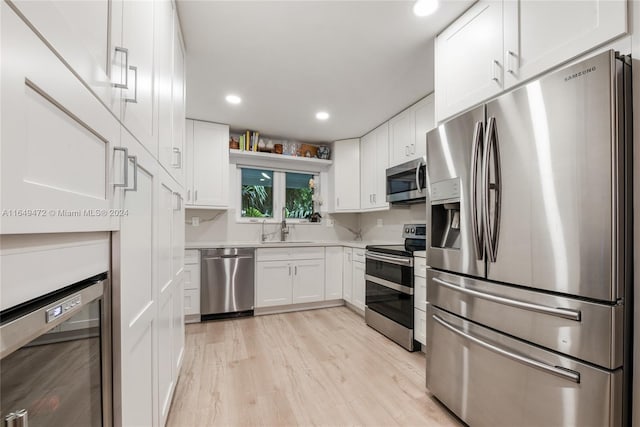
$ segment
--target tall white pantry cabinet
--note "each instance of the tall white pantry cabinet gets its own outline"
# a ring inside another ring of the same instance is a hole
[[[0,174],[1,232],[14,249],[25,243],[60,241],[66,251],[97,234],[110,240],[110,250],[87,252],[88,263],[104,270],[110,265],[113,317],[114,425],[119,426],[164,426],[181,366],[184,344],[183,284],[184,264],[184,161],[185,130],[184,47],[174,2],[169,0],[139,1],[99,0],[76,2],[51,0],[46,2],[10,1],[1,2],[1,113]],[[4,300],[16,304],[40,295],[22,285],[20,276],[3,273],[0,290]],[[55,273],[38,279],[52,290],[70,284],[55,282]]]

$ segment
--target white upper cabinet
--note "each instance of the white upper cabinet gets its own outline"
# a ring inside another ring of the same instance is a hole
[[[188,176],[186,177],[187,185],[187,207],[210,208],[227,208],[229,196],[229,151],[228,147],[229,133],[229,127],[225,125],[193,120],[187,120],[187,135],[186,168]]]
[[[123,152],[118,152],[115,159],[113,150],[120,142],[120,125],[113,116],[68,68],[17,15],[4,1],[2,5],[1,88],[1,126],[0,189],[2,215],[0,230],[3,234],[64,232],[109,230],[114,227],[108,211],[114,206],[113,181],[123,179]],[[113,164],[120,161],[118,170]]]
[[[122,48],[127,50],[122,56],[127,56],[126,61],[128,68],[123,76],[127,89],[122,89],[121,118],[122,122],[145,147],[157,158],[158,152],[157,132],[155,128],[154,113],[154,15],[160,8],[159,3],[150,1],[122,1]],[[163,47],[169,50],[169,45]]]
[[[437,122],[442,121],[494,96],[505,90],[537,76],[548,70],[628,33],[626,0],[542,1],[511,0],[499,1],[489,1],[481,0],[455,21],[436,38],[435,92]]]
[[[172,132],[173,136],[172,140],[173,144],[172,148],[171,169],[173,175],[180,184],[184,185],[185,175],[185,164],[184,160],[186,135],[185,128],[186,95],[185,90],[185,57],[178,17],[174,14],[173,62],[172,91],[172,102],[173,112],[172,117],[173,123]]]
[[[504,54],[505,74],[505,89],[529,79],[563,62],[571,59],[595,47],[617,38],[627,32],[627,2],[622,0],[558,1],[517,1],[505,1],[504,13],[505,50]]]
[[[360,172],[361,192],[361,210],[373,210],[388,209],[389,205],[386,201],[386,170],[389,165],[389,122],[385,123],[361,138],[360,148],[361,154]]]
[[[351,139],[333,142],[333,163],[329,172],[333,193],[333,198],[330,207],[330,212],[358,211],[360,208],[360,139]]]
[[[163,167],[168,171],[172,171],[173,153],[173,101],[172,92],[173,56],[174,52],[173,45],[174,32],[173,27],[173,2],[164,0],[156,2],[156,29],[155,42],[156,55],[155,82],[157,103],[158,143],[158,159]]]
[[[442,120],[455,114],[502,91],[503,77],[503,1],[479,1],[440,34],[436,39],[435,90],[437,120]]]
[[[434,102],[434,95],[431,94],[394,117],[389,122],[389,143],[390,161],[389,166],[394,166],[414,159],[426,155],[426,133],[435,127]]]

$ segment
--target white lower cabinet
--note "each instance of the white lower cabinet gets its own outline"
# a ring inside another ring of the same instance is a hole
[[[343,298],[347,303],[352,303],[353,295],[353,248],[344,248],[343,259],[343,268],[342,272],[343,288]]]
[[[426,345],[426,308],[427,300],[426,259],[421,257],[414,257],[414,339],[424,345]]]
[[[185,319],[186,323],[199,321],[200,311],[200,267],[199,250],[186,250],[184,257],[183,291],[184,299],[184,311]]]
[[[365,306],[365,284],[366,286],[365,274],[364,249],[354,249],[353,264],[353,281],[352,304],[360,310],[364,310]]]
[[[293,269],[293,276],[292,301],[294,304],[316,302],[324,300],[325,286],[325,259],[298,261],[292,263]]]
[[[343,261],[344,251],[342,247],[326,247],[325,250],[325,300],[339,299],[343,299]]]
[[[272,306],[287,305],[292,303],[292,290],[293,286],[292,277],[292,268],[289,262],[283,261],[262,261],[257,263],[256,276],[256,307],[267,307]]]

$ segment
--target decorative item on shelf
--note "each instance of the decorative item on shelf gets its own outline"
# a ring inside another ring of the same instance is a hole
[[[238,137],[230,137],[229,144],[229,148],[232,149],[239,149],[240,147]]]
[[[283,154],[283,145],[281,144],[274,144],[274,153],[277,154]]]
[[[299,150],[300,144],[295,142],[286,142],[284,143],[285,149],[283,153],[283,154],[291,156],[297,156]]]
[[[325,160],[329,160],[330,156],[330,148],[327,146],[319,146],[317,150],[317,158]]]
[[[263,139],[260,139],[257,146],[258,146],[258,151],[261,152],[270,152],[270,150],[268,149],[266,144]]]
[[[274,144],[272,140],[268,140],[266,144],[266,148],[268,152],[273,152],[274,150]]]
[[[318,212],[313,212],[313,213],[308,215],[309,222],[314,222],[312,223],[320,222],[322,217],[320,213]]]
[[[315,158],[317,155],[317,151],[318,147],[313,145],[307,144],[301,144],[297,152],[297,155],[303,157],[311,158]]]

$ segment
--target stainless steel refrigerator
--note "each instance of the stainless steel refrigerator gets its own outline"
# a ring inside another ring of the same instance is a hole
[[[472,426],[547,426],[554,425],[597,426],[629,424],[631,320],[631,106],[630,59],[610,51],[554,72],[446,122],[427,134],[427,167],[429,182],[427,260],[431,268],[427,274],[427,355],[426,384],[429,390],[458,416]]]

